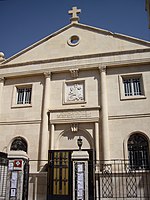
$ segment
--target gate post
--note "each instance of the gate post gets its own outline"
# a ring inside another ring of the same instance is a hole
[[[87,151],[81,151],[79,148],[79,151],[73,151],[72,155],[71,156],[73,163],[73,200],[78,199],[88,200],[89,199],[88,182],[88,165],[89,155]]]
[[[9,162],[8,163],[8,170],[7,185],[6,200],[27,200],[28,198],[28,177],[29,171],[28,159],[27,154],[23,151],[11,151],[8,155]]]

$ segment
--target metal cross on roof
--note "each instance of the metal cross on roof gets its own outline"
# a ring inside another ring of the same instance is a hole
[[[72,15],[71,20],[70,18],[71,23],[78,23],[79,19],[80,18],[76,15],[80,13],[81,13],[81,9],[77,9],[77,7],[72,7],[72,10],[69,10],[68,13]]]

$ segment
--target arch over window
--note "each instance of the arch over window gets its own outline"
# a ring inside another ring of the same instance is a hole
[[[148,169],[149,167],[149,146],[148,141],[146,137],[139,133],[136,133],[131,135],[128,141],[128,153],[130,165],[132,169]]]
[[[25,139],[21,137],[19,137],[15,138],[15,139],[12,143],[10,149],[10,150],[17,151],[23,151],[27,152],[27,143]]]

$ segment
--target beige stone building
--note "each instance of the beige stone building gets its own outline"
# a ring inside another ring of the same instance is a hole
[[[135,38],[111,32],[79,23],[79,18],[76,13],[81,12],[74,7],[69,13],[71,14],[70,24],[34,44],[13,56],[5,60],[1,52],[0,57],[0,151],[6,153],[14,158],[17,153],[29,158],[29,188],[28,192],[29,200],[45,200],[48,193],[48,199],[59,199],[58,197],[66,199],[72,199],[73,189],[72,176],[67,176],[68,171],[56,171],[54,165],[63,165],[61,159],[70,159],[68,163],[72,162],[69,156],[74,150],[78,150],[77,140],[81,138],[83,143],[81,152],[89,152],[92,168],[94,170],[89,171],[89,179],[92,183],[93,190],[91,194],[99,199],[112,198],[120,197],[118,193],[115,193],[112,185],[113,179],[111,176],[101,180],[97,177],[102,175],[104,171],[101,167],[100,160],[106,160],[102,163],[109,168],[113,166],[108,161],[113,159],[120,163],[123,160],[127,160],[131,170],[138,171],[146,171],[149,167],[150,118],[150,42],[145,41]],[[131,191],[121,192],[122,199],[140,199],[148,196],[150,192],[146,192],[143,185],[140,195],[135,188],[139,186],[132,187]],[[107,189],[98,185],[104,183],[106,180]],[[58,163],[54,158],[59,157]],[[123,178],[121,184],[125,185]],[[141,176],[138,176],[138,184]],[[52,161],[53,167],[49,165]],[[49,164],[48,163],[48,155],[49,153]],[[61,183],[63,178],[65,182]]]

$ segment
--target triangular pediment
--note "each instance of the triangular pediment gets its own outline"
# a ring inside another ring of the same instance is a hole
[[[150,48],[150,42],[145,41],[127,36],[110,32],[105,30],[96,28],[81,24],[71,24],[50,35],[13,56],[2,63],[9,63],[11,64],[29,62],[64,58],[78,56],[82,56],[107,53],[127,51],[141,49]]]

